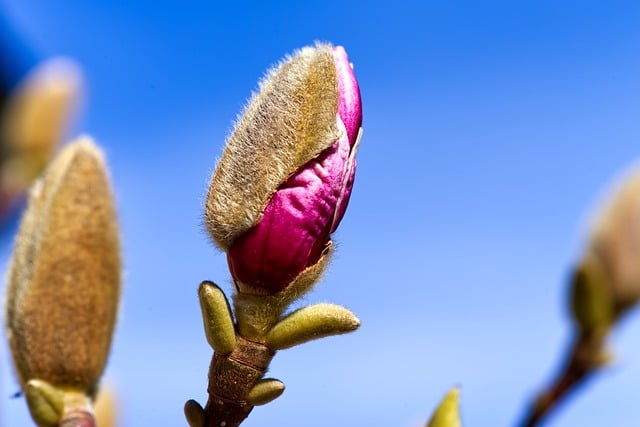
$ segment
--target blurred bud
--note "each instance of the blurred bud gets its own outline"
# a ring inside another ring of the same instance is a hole
[[[110,345],[118,307],[121,271],[118,230],[115,211],[103,156],[97,147],[87,138],[82,138],[63,149],[50,165],[42,178],[32,189],[17,237],[9,271],[6,310],[8,337],[17,374],[22,385],[33,379],[43,380],[52,385],[78,390],[90,395],[95,388],[104,368]]]
[[[115,388],[109,384],[106,385],[102,384],[97,394],[94,406],[96,419],[98,427],[116,427],[119,425],[118,421],[118,397]]]
[[[206,417],[204,410],[200,404],[194,400],[188,400],[185,404],[184,409],[184,413],[188,423],[190,427],[205,427]]]
[[[461,427],[461,422],[459,412],[459,388],[456,387],[447,393],[436,409],[426,427]]]
[[[230,138],[212,178],[207,197],[205,214],[207,227],[216,244],[227,252],[230,269],[238,291],[253,294],[273,294],[286,288],[302,273],[315,265],[328,253],[331,246],[330,234],[335,231],[346,209],[354,179],[355,161],[362,121],[360,93],[353,71],[343,48],[322,44],[302,49],[270,72],[260,85],[260,91],[253,96]],[[322,271],[315,269],[317,279]]]
[[[55,58],[44,62],[31,71],[8,96],[0,118],[0,147],[1,151],[0,162],[0,193],[1,203],[5,205],[2,210],[6,212],[17,196],[24,192],[41,173],[50,159],[68,124],[81,90],[82,76],[79,68],[71,59]]]
[[[598,259],[587,254],[574,275],[571,290],[571,308],[573,317],[581,333],[585,335],[601,334],[606,332],[614,320],[614,313],[610,290],[608,286],[608,280]]]
[[[56,388],[45,381],[33,379],[27,382],[25,388],[25,393],[30,412],[35,422],[40,426],[56,426],[63,415],[64,409],[64,392]]]
[[[626,175],[617,189],[600,213],[593,227],[587,249],[579,268],[588,273],[589,280],[596,281],[606,288],[612,307],[612,311],[616,317],[635,304],[640,298],[640,166],[636,168]]]
[[[87,393],[63,386],[54,386],[45,381],[32,379],[25,384],[25,394],[30,413],[35,423],[40,427],[95,427],[91,398]],[[98,424],[102,427],[109,427],[109,425]]]

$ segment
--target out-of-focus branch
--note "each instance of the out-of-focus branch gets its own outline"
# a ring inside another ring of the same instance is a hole
[[[570,290],[570,307],[575,337],[562,368],[550,387],[536,399],[520,425],[524,427],[539,426],[559,404],[607,362],[606,339],[609,332],[628,311],[640,301],[640,205],[640,164],[623,177],[594,222],[586,249],[573,275]]]
[[[526,414],[520,426],[525,427],[533,427],[542,424],[547,417],[559,405],[574,391],[587,381],[606,361],[602,336],[579,336],[571,346],[567,359],[562,369],[549,387],[536,398],[533,404]]]

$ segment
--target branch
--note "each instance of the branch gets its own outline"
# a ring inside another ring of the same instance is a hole
[[[604,335],[600,334],[596,334],[589,336],[581,335],[577,338],[572,346],[565,366],[549,388],[537,397],[520,426],[525,427],[534,427],[540,425],[566,397],[595,373],[603,364]]]

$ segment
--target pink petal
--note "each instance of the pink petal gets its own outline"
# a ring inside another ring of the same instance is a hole
[[[333,48],[334,61],[336,66],[339,98],[339,104],[338,113],[346,128],[350,145],[353,146],[356,140],[359,130],[362,125],[362,106],[359,86],[352,67],[345,50],[341,45]]]
[[[259,223],[235,241],[229,250],[228,257],[232,274],[236,280],[250,287],[263,289],[274,292],[284,289],[295,277],[307,267],[316,263],[329,239],[329,233],[335,223],[336,208],[345,190],[345,176],[350,156],[350,147],[346,131],[341,138],[317,158],[309,162],[279,188],[267,206]]]

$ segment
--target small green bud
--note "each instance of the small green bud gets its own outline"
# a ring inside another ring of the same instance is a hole
[[[266,344],[274,350],[289,348],[308,341],[328,336],[342,334],[353,331],[359,327],[360,321],[352,312],[345,308],[334,304],[323,303],[305,307],[291,313],[275,325],[268,334],[266,338]]]
[[[201,283],[198,291],[204,326],[205,334],[210,345],[215,351],[221,354],[228,354],[234,350],[236,342],[234,326],[228,301],[222,290],[212,282],[205,281]]]
[[[447,393],[434,412],[426,427],[461,427],[461,421],[459,413],[459,388],[456,387]]]
[[[614,308],[606,275],[598,258],[587,256],[576,271],[573,279],[571,301],[572,315],[581,333],[588,335],[605,332],[611,325],[614,319]]]
[[[258,381],[248,394],[247,399],[252,405],[257,406],[264,405],[278,398],[285,391],[285,386],[281,381],[274,379],[263,379]]]
[[[45,381],[34,379],[27,382],[24,390],[28,406],[33,419],[40,427],[52,427],[58,424],[63,414],[64,408],[64,392],[58,389]]]
[[[185,403],[184,410],[185,416],[190,427],[203,427],[205,424],[205,416],[204,411],[200,404],[194,400],[190,399]]]

